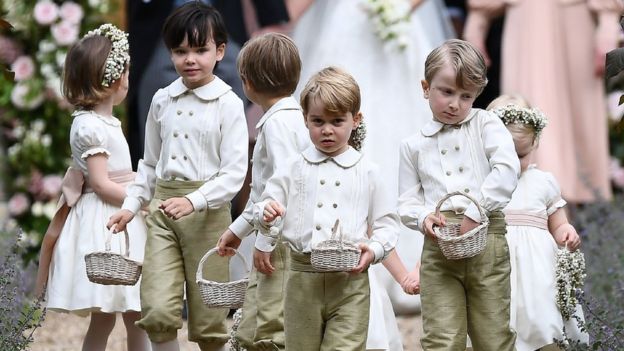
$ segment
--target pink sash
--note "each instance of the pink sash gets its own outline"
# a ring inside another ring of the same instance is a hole
[[[541,229],[548,230],[548,220],[547,216],[540,214],[517,210],[504,210],[506,225],[513,226],[530,226],[535,227]]]

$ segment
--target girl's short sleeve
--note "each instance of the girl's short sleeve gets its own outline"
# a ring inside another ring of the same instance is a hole
[[[565,206],[566,202],[561,196],[561,191],[559,186],[553,175],[549,173],[544,173],[545,181],[546,206],[547,210],[547,215],[549,216],[557,210]]]
[[[106,149],[106,133],[102,126],[98,123],[82,123],[77,126],[75,133],[75,143],[80,153],[80,157],[85,160],[90,156],[98,154],[105,154],[106,156],[110,156],[110,152]]]

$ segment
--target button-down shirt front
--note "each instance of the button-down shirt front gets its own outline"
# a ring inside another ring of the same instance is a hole
[[[332,238],[332,226],[338,218],[342,227],[343,238],[350,241],[367,243],[374,253],[376,262],[382,259],[395,247],[398,236],[399,219],[396,210],[396,205],[384,183],[382,174],[377,166],[362,158],[359,152],[351,148],[338,156],[332,157],[325,155],[312,146],[290,160],[287,166],[278,169],[276,173],[268,182],[259,202],[254,205],[254,217],[260,228],[256,246],[259,250],[267,252],[273,249],[276,239],[268,235],[268,228],[262,220],[264,206],[269,200],[274,200],[285,206],[286,210],[282,232],[283,239],[296,251],[308,253],[320,242]],[[370,239],[367,233],[369,225],[372,229]]]
[[[288,97],[280,100],[276,103],[265,113],[256,126],[259,131],[254,148],[252,160],[252,181],[249,199],[242,214],[231,224],[230,228],[238,237],[243,238],[250,234],[253,230],[253,204],[258,201],[269,178],[274,174],[275,170],[287,164],[288,159],[298,154],[307,148],[311,144],[308,130],[305,126],[301,107],[293,97]]]
[[[148,203],[153,196],[156,178],[169,180],[206,181],[199,189],[186,195],[196,210],[221,207],[232,199],[240,189],[246,175],[247,163],[248,135],[242,102],[220,78],[216,77],[211,83],[195,89],[188,89],[180,78],[154,95],[146,123],[146,136],[144,158],[140,161],[135,183],[128,188],[128,196],[124,202],[123,207],[136,213],[140,207]]]
[[[399,213],[404,224],[412,229],[423,230],[423,222],[427,215],[434,212],[438,201],[448,193],[459,191],[475,198],[484,209],[486,215],[495,210],[502,210],[509,201],[518,181],[520,166],[511,135],[498,117],[494,113],[474,108],[467,118],[458,125],[446,125],[434,120],[425,125],[419,133],[403,141],[401,147],[401,157],[399,175]],[[459,214],[463,214],[480,223],[480,216],[477,206],[464,196],[453,196],[442,205],[441,210],[451,210]]]

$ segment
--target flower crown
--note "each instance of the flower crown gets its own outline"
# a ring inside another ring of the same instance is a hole
[[[494,108],[493,112],[496,113],[505,125],[512,124],[523,124],[531,126],[534,128],[536,137],[538,137],[543,129],[548,125],[548,121],[545,115],[537,109],[533,108],[530,109],[521,107],[511,104],[502,107]]]
[[[111,40],[112,46],[105,63],[104,74],[101,84],[105,87],[110,87],[111,84],[120,78],[130,60],[129,51],[129,46],[127,38],[128,34],[109,23],[107,23],[94,30],[89,31],[84,37],[86,38],[97,35],[106,37]]]

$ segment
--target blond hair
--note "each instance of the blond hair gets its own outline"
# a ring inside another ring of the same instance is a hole
[[[512,123],[506,123],[505,125],[511,135],[517,150],[523,147],[531,146],[535,147],[539,142],[539,134],[533,125],[525,123],[516,122]],[[489,111],[495,111],[510,105],[525,109],[530,109],[531,107],[528,101],[522,96],[518,94],[502,94],[490,102],[486,109]],[[504,116],[498,116],[502,119]]]
[[[490,102],[490,103],[486,108],[486,110],[492,110],[499,107],[503,107],[509,105],[515,105],[524,108],[531,108],[530,104],[525,98],[518,94],[502,94]]]
[[[243,80],[249,82],[253,89],[259,93],[271,96],[285,96],[292,95],[299,81],[300,73],[302,65],[298,50],[294,42],[288,36],[278,33],[268,33],[249,40],[243,47],[238,56],[237,63],[237,67],[239,74]]]
[[[433,50],[427,57],[425,63],[425,80],[430,83],[439,70],[446,64],[450,64],[456,72],[456,83],[458,87],[463,89],[477,87],[479,95],[487,84],[487,68],[483,56],[473,45],[466,41],[457,39],[451,39],[446,41],[441,45]]]
[[[343,70],[335,67],[326,67],[312,76],[301,93],[300,102],[304,115],[308,114],[311,102],[318,99],[323,105],[326,113],[334,115],[351,112],[353,116],[360,112],[361,97],[360,93],[360,89],[356,81],[350,74]]]

